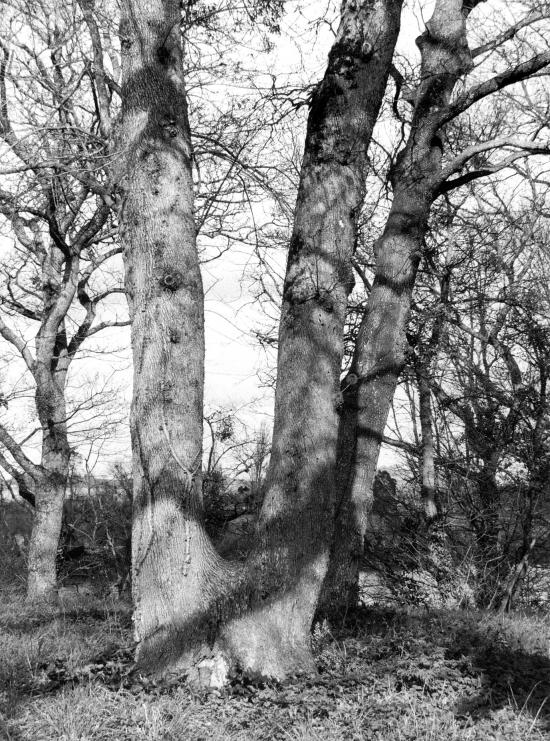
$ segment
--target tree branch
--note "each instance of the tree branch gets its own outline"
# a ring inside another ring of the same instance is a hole
[[[9,327],[5,323],[0,315],[0,335],[8,342],[17,349],[29,370],[34,376],[35,370],[35,360],[25,340],[17,334]]]
[[[33,478],[38,479],[42,476],[42,468],[30,460],[23,451],[21,447],[10,434],[3,425],[0,424],[0,443],[6,448],[23,471]]]
[[[94,64],[94,79],[97,92],[96,101],[97,110],[99,121],[100,131],[106,143],[108,142],[111,131],[110,100],[104,65],[103,51],[100,33],[93,12],[94,5],[93,0],[77,0],[81,9],[90,34],[92,45]]]
[[[521,150],[522,154],[550,154],[550,142],[540,142],[530,139],[521,139],[509,136],[504,136],[476,144],[466,148],[457,156],[442,170],[441,179],[443,181],[447,180],[450,176],[460,171],[468,161],[478,154],[496,149],[500,149],[508,147]]]
[[[550,50],[539,54],[526,61],[515,66],[483,82],[467,91],[458,97],[442,115],[440,122],[441,127],[484,98],[506,87],[526,79],[548,66],[550,62]]]
[[[542,20],[548,19],[550,15],[546,13],[538,13],[530,12],[526,17],[511,26],[492,40],[475,48],[471,52],[472,59],[488,52],[492,51],[507,41],[512,39],[522,29]]]

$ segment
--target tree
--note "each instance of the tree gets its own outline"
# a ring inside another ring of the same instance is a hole
[[[257,548],[242,571],[220,560],[205,534],[201,510],[200,469],[202,452],[203,302],[193,219],[190,135],[184,91],[178,3],[168,0],[149,3],[125,0],[121,28],[123,55],[123,140],[126,164],[120,235],[126,251],[126,280],[133,324],[132,331],[135,372],[132,423],[135,492],[134,499],[133,570],[139,662],[152,670],[188,670],[216,652],[245,670],[279,677],[311,666],[309,631],[327,562],[331,525],[331,474],[337,431],[337,392],[346,301],[352,282],[350,260],[355,241],[355,221],[363,197],[367,145],[382,100],[399,24],[401,2],[343,3],[340,27],[326,73],[313,97],[288,266],[281,328],[274,442]],[[304,450],[304,429],[313,431]]]
[[[71,451],[68,428],[70,417],[78,411],[67,407],[67,387],[70,368],[85,341],[103,329],[127,324],[126,320],[106,316],[101,322],[96,319],[106,298],[123,291],[115,278],[103,277],[110,260],[121,251],[113,245],[112,184],[108,158],[108,144],[111,126],[110,93],[105,77],[100,35],[84,1],[81,6],[85,17],[75,18],[72,12],[44,2],[13,4],[3,18],[3,32],[0,44],[0,137],[4,158],[4,186],[0,192],[0,212],[14,242],[12,260],[4,265],[0,322],[0,335],[22,359],[34,387],[36,412],[42,436],[40,462],[35,463],[5,425],[0,425],[0,465],[18,481],[19,491],[35,508],[29,553],[27,599],[56,599],[56,558]],[[78,50],[73,44],[74,34],[86,27],[89,35]],[[35,347],[33,353],[29,340],[32,332]],[[90,111],[88,100],[96,101]]]
[[[346,401],[350,412],[342,416],[353,432],[340,431],[346,447],[340,458],[341,499],[332,558],[333,566],[327,585],[328,600],[345,608],[355,600],[359,567],[377,460],[390,406],[399,376],[406,362],[407,350],[406,331],[417,269],[423,252],[433,202],[456,188],[505,169],[516,161],[529,155],[548,152],[548,142],[537,137],[541,125],[533,119],[527,135],[518,137],[510,124],[504,136],[493,137],[489,125],[487,139],[478,142],[478,132],[468,130],[459,117],[489,96],[536,75],[550,64],[550,51],[532,52],[537,33],[527,37],[520,50],[529,57],[511,63],[506,54],[501,54],[505,66],[490,77],[457,92],[457,84],[468,75],[477,80],[473,59],[481,57],[483,62],[522,29],[531,27],[547,16],[542,13],[532,13],[491,40],[470,51],[465,20],[480,3],[438,0],[425,31],[417,40],[421,55],[420,79],[414,90],[408,89],[406,99],[413,106],[408,136],[389,173],[394,197],[382,236],[375,244],[375,275],[356,343],[354,360],[348,377]],[[489,153],[504,150],[507,155],[492,162],[487,158]],[[403,76],[396,73],[398,90],[405,90]],[[453,140],[453,125],[460,134]],[[348,455],[351,438],[354,454]]]

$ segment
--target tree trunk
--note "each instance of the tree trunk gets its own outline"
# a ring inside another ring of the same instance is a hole
[[[465,19],[475,3],[466,4],[455,0],[437,0],[432,17],[426,25],[427,31],[416,41],[422,53],[421,81],[415,95],[414,109],[410,135],[404,150],[399,154],[391,175],[394,194],[391,210],[382,236],[375,246],[375,279],[356,342],[354,369],[358,379],[356,393],[351,401],[356,405],[343,419],[349,424],[354,424],[356,437],[353,460],[347,470],[341,473],[340,480],[347,482],[343,491],[331,557],[331,567],[325,588],[325,603],[332,600],[332,610],[340,612],[349,609],[356,594],[368,515],[372,504],[372,489],[380,447],[391,403],[407,351],[406,330],[415,278],[423,247],[431,206],[437,194],[442,167],[442,143],[439,130],[455,84],[472,66],[465,33]],[[339,462],[345,468],[351,462],[348,455]],[[345,588],[341,587],[342,574],[346,574]]]
[[[324,78],[313,95],[285,280],[280,328],[273,444],[259,526],[259,543],[249,565],[256,593],[248,612],[230,623],[223,633],[226,644],[245,669],[280,678],[312,667],[309,634],[328,563],[333,522],[338,417],[342,404],[339,380],[343,355],[343,334],[348,295],[354,283],[351,261],[356,241],[356,222],[364,197],[367,150],[384,93],[400,23],[401,1],[343,2],[341,21]]]
[[[431,404],[431,396],[428,373],[426,368],[421,365],[417,368],[417,377],[419,396],[419,414],[421,426],[421,443],[422,447],[421,468],[421,494],[426,520],[430,522],[436,518],[438,514],[435,494],[436,490],[436,476]]]
[[[495,606],[499,613],[506,613],[511,610],[515,598],[527,573],[529,560],[532,551],[535,546],[537,541],[537,537],[533,537],[528,545],[523,547],[523,554],[519,562],[514,565],[509,576],[502,593],[495,598],[490,606]]]
[[[65,397],[63,390],[65,386],[65,373],[52,370],[50,361],[37,368],[35,377],[37,385],[36,394],[36,406],[42,429],[41,477],[36,480],[36,488],[34,492],[35,510],[29,546],[28,559],[27,602],[43,601],[56,602],[57,596],[56,561],[63,516],[63,508],[69,468],[70,452],[67,436]],[[40,336],[37,341],[39,350],[41,342]],[[38,350],[36,358],[41,359],[41,354]]]
[[[28,554],[27,601],[31,603],[42,601],[55,603],[57,599],[57,586],[56,565],[57,553],[62,522],[66,482],[64,480],[56,481],[55,477],[41,483],[35,494],[35,509]]]
[[[203,287],[199,267],[193,211],[192,153],[182,66],[179,0],[125,0],[121,24],[123,75],[122,143],[125,153],[124,193],[120,219],[121,240],[125,251],[126,285],[132,322],[134,384],[131,417],[134,487],[132,547],[132,585],[135,604],[134,623],[138,664],[148,671],[185,671],[200,661],[206,635],[212,630],[210,621],[217,619],[217,603],[222,597],[226,570],[207,539],[202,520],[202,448],[204,357]]]

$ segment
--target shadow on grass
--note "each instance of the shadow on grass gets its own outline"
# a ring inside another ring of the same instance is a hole
[[[443,693],[454,702],[454,717],[460,721],[471,721],[476,725],[486,719],[494,719],[495,712],[508,710],[517,718],[523,716],[537,721],[539,729],[550,730],[550,666],[545,629],[542,624],[525,622],[523,617],[511,615],[502,625],[497,615],[456,611],[415,612],[359,608],[348,614],[345,626],[338,631],[338,639],[363,638],[367,651],[362,657],[379,673],[387,670],[402,691],[421,687],[424,694]]]
[[[495,635],[481,631],[471,633],[464,631],[458,634],[455,646],[447,651],[447,658],[469,658],[475,670],[481,674],[481,687],[477,693],[461,700],[457,707],[456,716],[468,716],[474,719],[486,717],[493,711],[512,706],[519,713],[527,713],[541,724],[545,730],[550,730],[550,658],[539,653],[534,653],[507,645]]]

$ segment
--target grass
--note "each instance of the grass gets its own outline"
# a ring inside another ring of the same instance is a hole
[[[3,592],[0,610],[0,738],[12,741],[240,741],[251,739],[290,741],[333,741],[492,740],[550,739],[550,619],[516,614],[504,617],[464,611],[404,612],[360,611],[348,627],[316,625],[313,640],[319,668],[317,678],[299,678],[280,686],[235,683],[221,692],[198,694],[184,685],[165,687],[125,680],[131,657],[131,624],[129,605],[89,598],[59,610],[27,608],[16,590]]]

